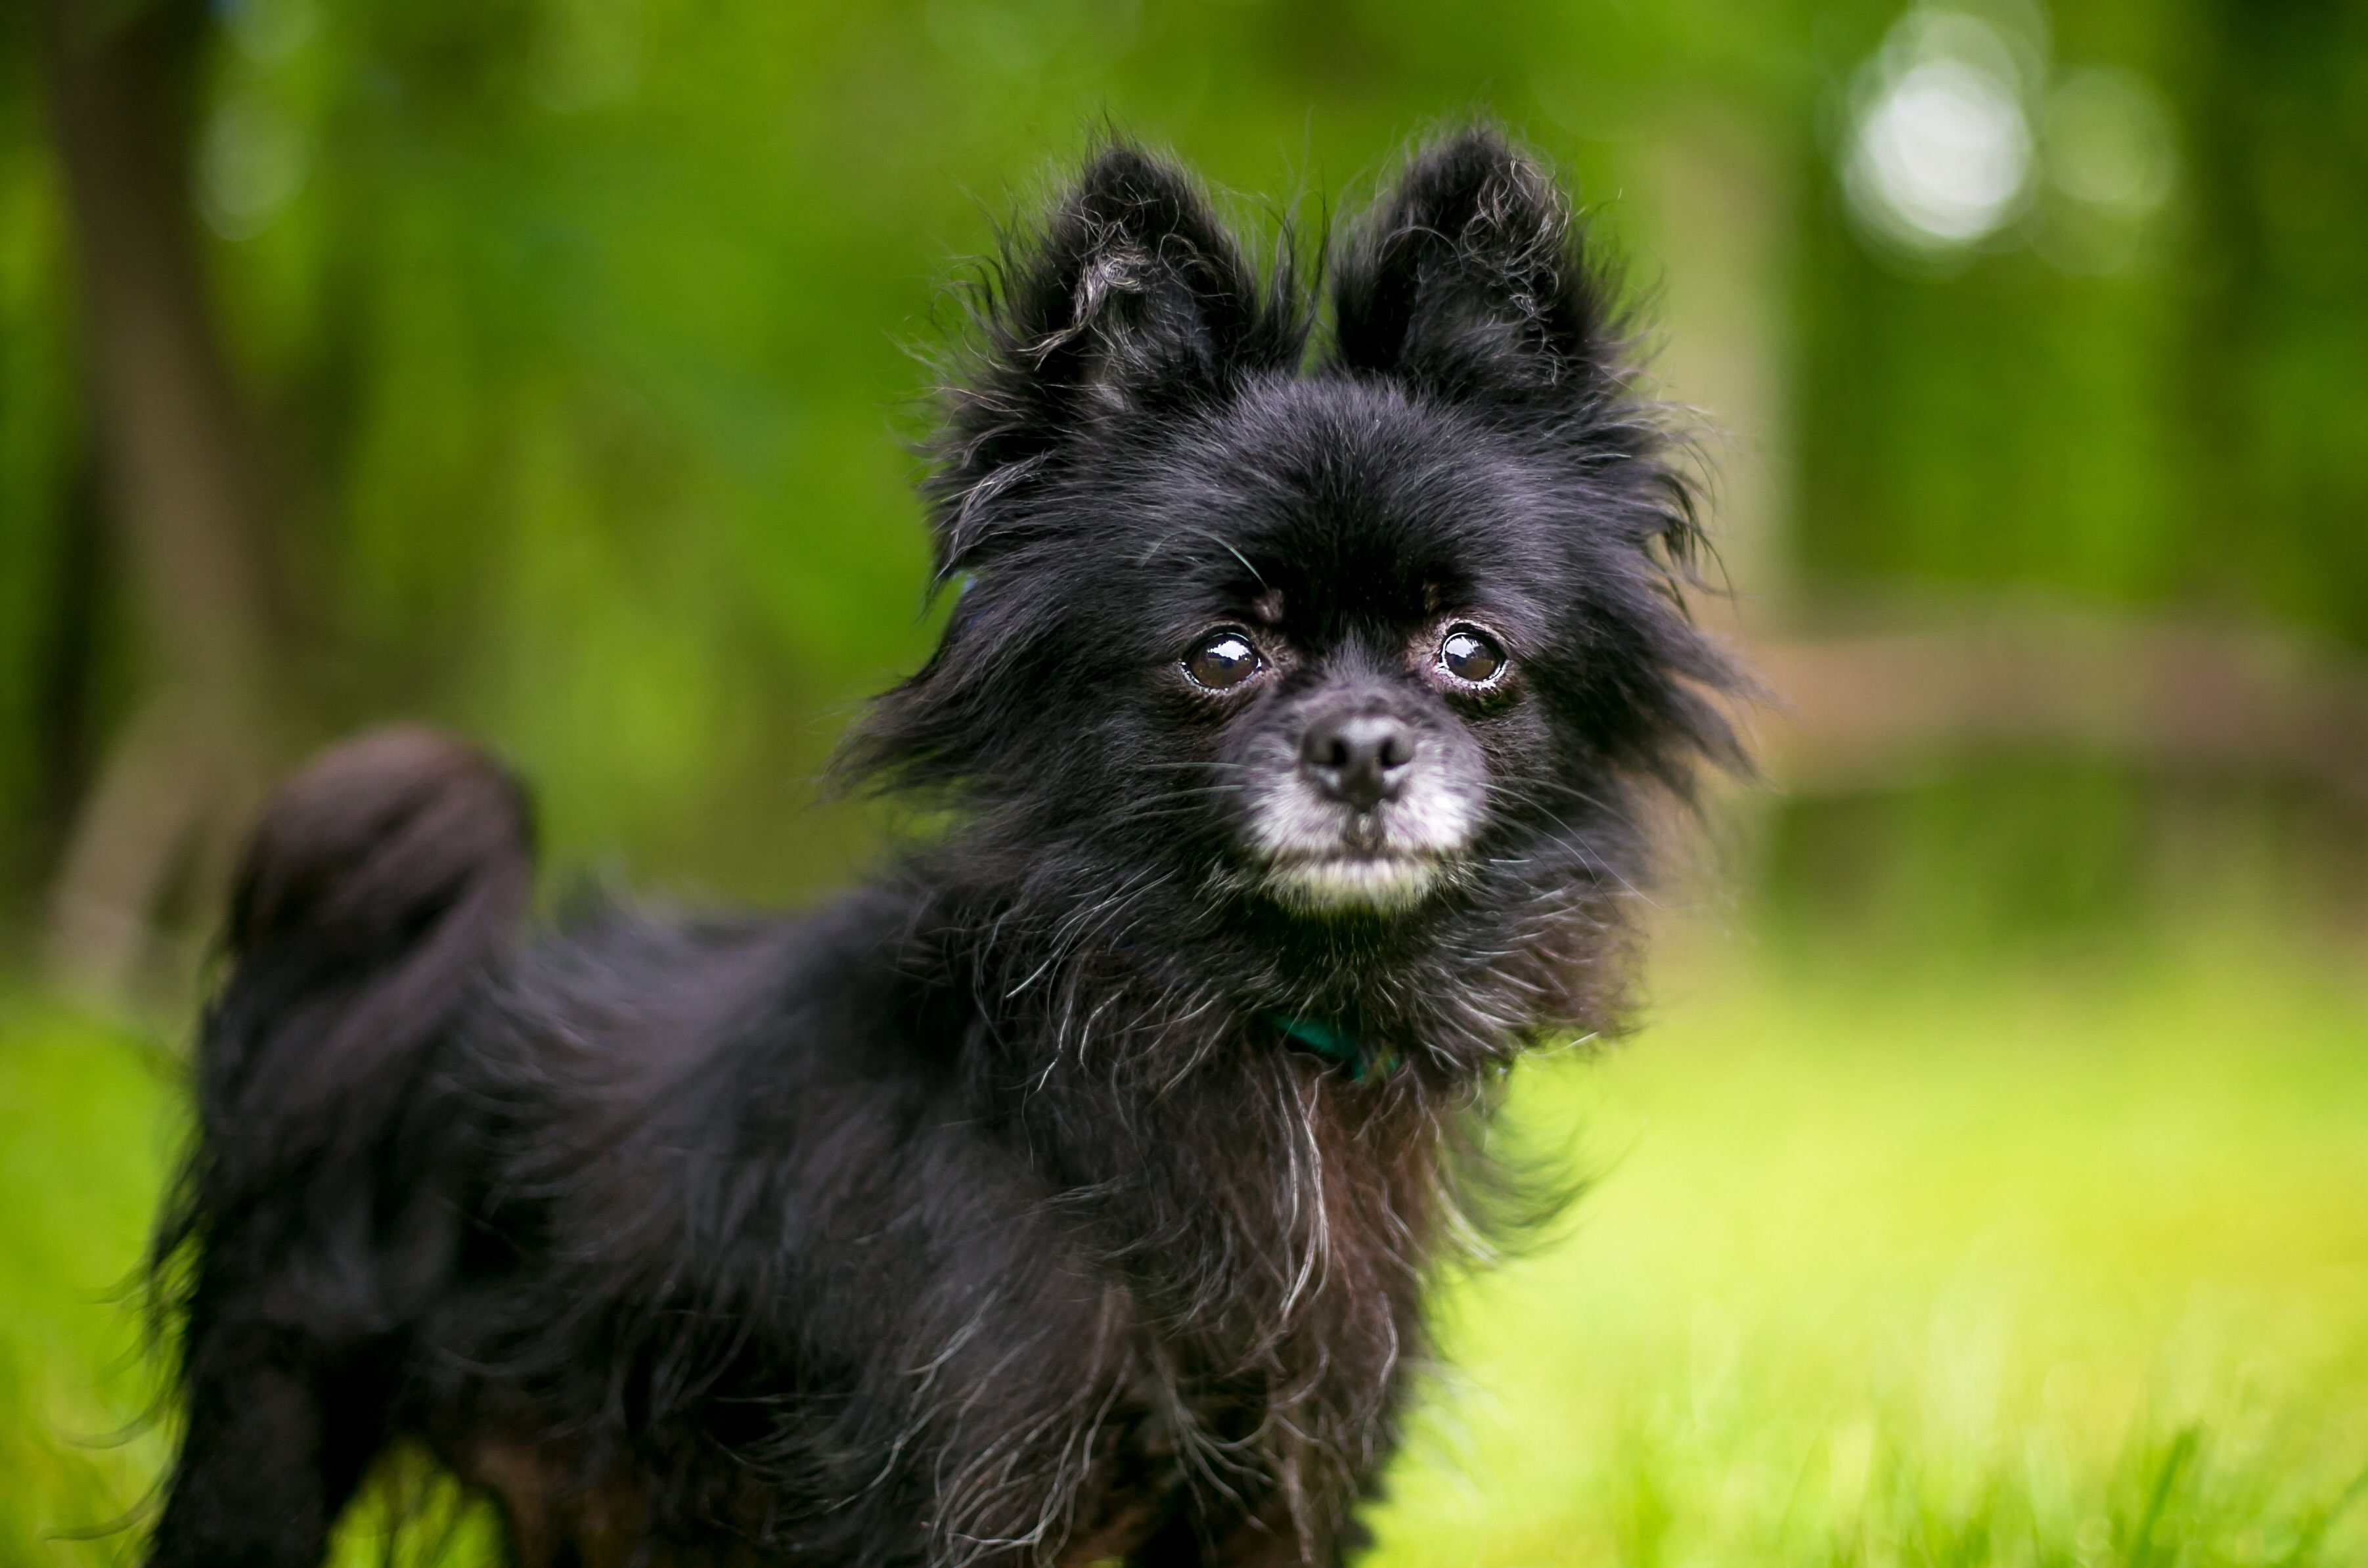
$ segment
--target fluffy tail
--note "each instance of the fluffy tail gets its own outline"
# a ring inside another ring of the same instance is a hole
[[[204,1024],[199,1096],[204,1136],[220,1155],[251,1143],[287,1154],[336,1131],[316,1123],[347,1104],[394,1089],[422,1046],[441,1029],[475,974],[507,939],[529,896],[533,868],[527,805],[516,783],[480,753],[435,731],[405,726],[376,732],[326,752],[283,787],[266,812],[237,879],[226,936],[233,968]]]
[[[199,1252],[302,1250],[306,1209],[370,1186],[370,1148],[393,1129],[423,1056],[513,929],[531,888],[532,862],[527,805],[515,782],[477,751],[434,731],[409,727],[378,731],[328,751],[285,785],[268,806],[238,875],[226,935],[230,970],[202,1024],[198,1078],[199,1136],[176,1206],[157,1241],[160,1285],[194,1244]],[[183,1275],[170,1297],[198,1285]]]
[[[436,1119],[421,1096],[429,1053],[521,913],[532,877],[526,806],[513,782],[475,751],[431,731],[395,728],[330,751],[288,783],[270,805],[240,871],[226,938],[232,967],[202,1028],[199,1080],[200,1135],[154,1254],[157,1306],[177,1311],[188,1427],[150,1552],[162,1568],[318,1564],[328,1528],[381,1444],[389,1398],[368,1348],[394,1330],[450,1248],[449,1205],[438,1204],[421,1125]]]

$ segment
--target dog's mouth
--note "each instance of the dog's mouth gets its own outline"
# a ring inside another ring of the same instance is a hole
[[[1312,913],[1339,913],[1362,910],[1386,912],[1406,909],[1425,900],[1451,872],[1451,858],[1443,855],[1379,847],[1360,848],[1345,845],[1336,851],[1289,856],[1269,862],[1263,880],[1266,891],[1281,903]]]

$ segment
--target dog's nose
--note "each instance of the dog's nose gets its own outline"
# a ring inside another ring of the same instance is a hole
[[[1417,736],[1409,724],[1389,715],[1368,712],[1353,712],[1319,718],[1308,726],[1301,749],[1303,769],[1325,794],[1366,813],[1400,793],[1417,749]]]

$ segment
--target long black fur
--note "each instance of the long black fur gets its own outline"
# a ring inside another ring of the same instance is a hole
[[[1476,1231],[1494,1085],[1525,1045],[1616,1026],[1647,806],[1735,751],[1714,699],[1736,679],[1679,598],[1696,536],[1691,498],[1567,202],[1534,160],[1480,129],[1433,144],[1331,249],[1324,312],[1288,266],[1258,268],[1178,170],[1125,144],[1106,148],[979,299],[978,330],[950,378],[927,491],[941,573],[961,595],[939,648],[850,738],[849,767],[949,808],[954,826],[876,883],[806,916],[681,919],[613,910],[531,939],[516,933],[531,873],[522,797],[476,753],[425,731],[387,732],[334,752],[287,787],[250,851],[228,930],[233,964],[202,1032],[201,1140],[159,1248],[182,1305],[188,1427],[151,1552],[157,1565],[317,1563],[336,1515],[389,1445],[416,1441],[502,1505],[520,1563],[1333,1563],[1354,1546],[1423,1348],[1423,1285]],[[1306,779],[1341,704],[1404,724],[1418,759],[1466,757],[1470,838],[1422,895],[1388,906],[1296,907],[1262,877],[1245,822]],[[1513,661],[1499,686],[1463,690],[1428,662],[1453,615],[1486,624]],[[1238,694],[1196,689],[1178,662],[1212,627],[1242,627],[1267,661]]]

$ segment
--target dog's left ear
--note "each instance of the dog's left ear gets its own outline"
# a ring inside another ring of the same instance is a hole
[[[1347,368],[1393,375],[1456,400],[1584,398],[1599,390],[1618,358],[1610,286],[1587,262],[1569,204],[1546,170],[1490,129],[1473,129],[1422,150],[1338,253],[1332,278],[1338,361]]]
[[[994,499],[1037,467],[1137,415],[1155,416],[1222,399],[1246,370],[1293,366],[1304,344],[1304,324],[1285,268],[1263,281],[1184,171],[1130,144],[1115,142],[1092,159],[1037,235],[1008,245],[996,284],[981,293],[977,312],[982,343],[945,392],[946,426],[930,489],[938,505],[941,567],[967,565],[993,530],[985,516]]]

